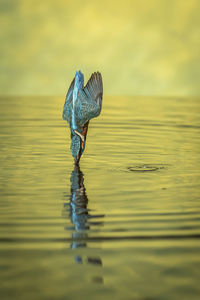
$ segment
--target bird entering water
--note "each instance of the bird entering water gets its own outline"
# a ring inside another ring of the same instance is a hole
[[[75,160],[75,164],[78,164],[81,157],[84,151],[86,142],[86,138],[89,122],[93,118],[99,116],[102,106],[103,87],[101,74],[98,72],[93,73],[84,88],[84,77],[80,70],[79,72],[76,72],[75,76],[70,86],[66,96],[63,112],[63,120],[66,120],[69,124],[71,132],[71,151],[73,156]]]

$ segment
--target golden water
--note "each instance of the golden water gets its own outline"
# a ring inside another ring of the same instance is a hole
[[[199,99],[195,98],[111,97],[104,98],[102,116],[91,121],[88,133],[86,149],[80,163],[80,169],[74,169],[70,148],[69,130],[66,122],[61,119],[64,100],[62,97],[8,97],[0,99],[0,136],[1,140],[0,157],[0,283],[1,299],[39,300],[60,299],[143,299],[199,299],[200,261],[200,201],[199,168],[200,164],[199,141],[200,122],[199,113]]]

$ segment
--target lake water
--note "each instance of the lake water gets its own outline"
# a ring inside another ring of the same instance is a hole
[[[14,299],[25,300],[112,299],[139,300],[168,299],[199,299],[200,291],[200,119],[200,99],[194,98],[125,97],[104,97],[102,115],[90,122],[85,153],[81,159],[80,168],[74,168],[70,148],[70,136],[67,123],[62,120],[63,97],[1,97],[0,102],[0,136],[1,140],[0,155],[0,293],[2,300]]]

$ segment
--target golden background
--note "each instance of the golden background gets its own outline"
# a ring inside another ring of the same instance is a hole
[[[103,0],[99,1],[89,0],[82,1],[68,0],[27,0],[0,0],[0,40],[1,44],[0,51],[0,95],[56,95],[65,94],[76,70],[80,69],[84,72],[86,81],[93,71],[99,70],[103,74],[105,95],[156,95],[179,96],[196,96],[200,94],[200,62],[199,58],[200,48],[200,1],[196,0],[135,0],[113,1]]]

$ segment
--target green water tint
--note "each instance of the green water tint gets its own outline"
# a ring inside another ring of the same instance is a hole
[[[62,109],[64,101],[63,97],[32,97],[14,98],[1,98],[0,129],[1,142],[0,157],[1,198],[0,203],[0,266],[1,298],[5,300],[10,299],[108,299],[112,297],[116,299],[199,299],[200,236],[199,169],[199,132],[200,128],[199,109],[199,99],[116,97],[105,97],[102,115],[90,123],[87,139],[86,150],[80,162],[80,169],[74,169],[70,148],[70,134],[66,122],[62,121]]]

